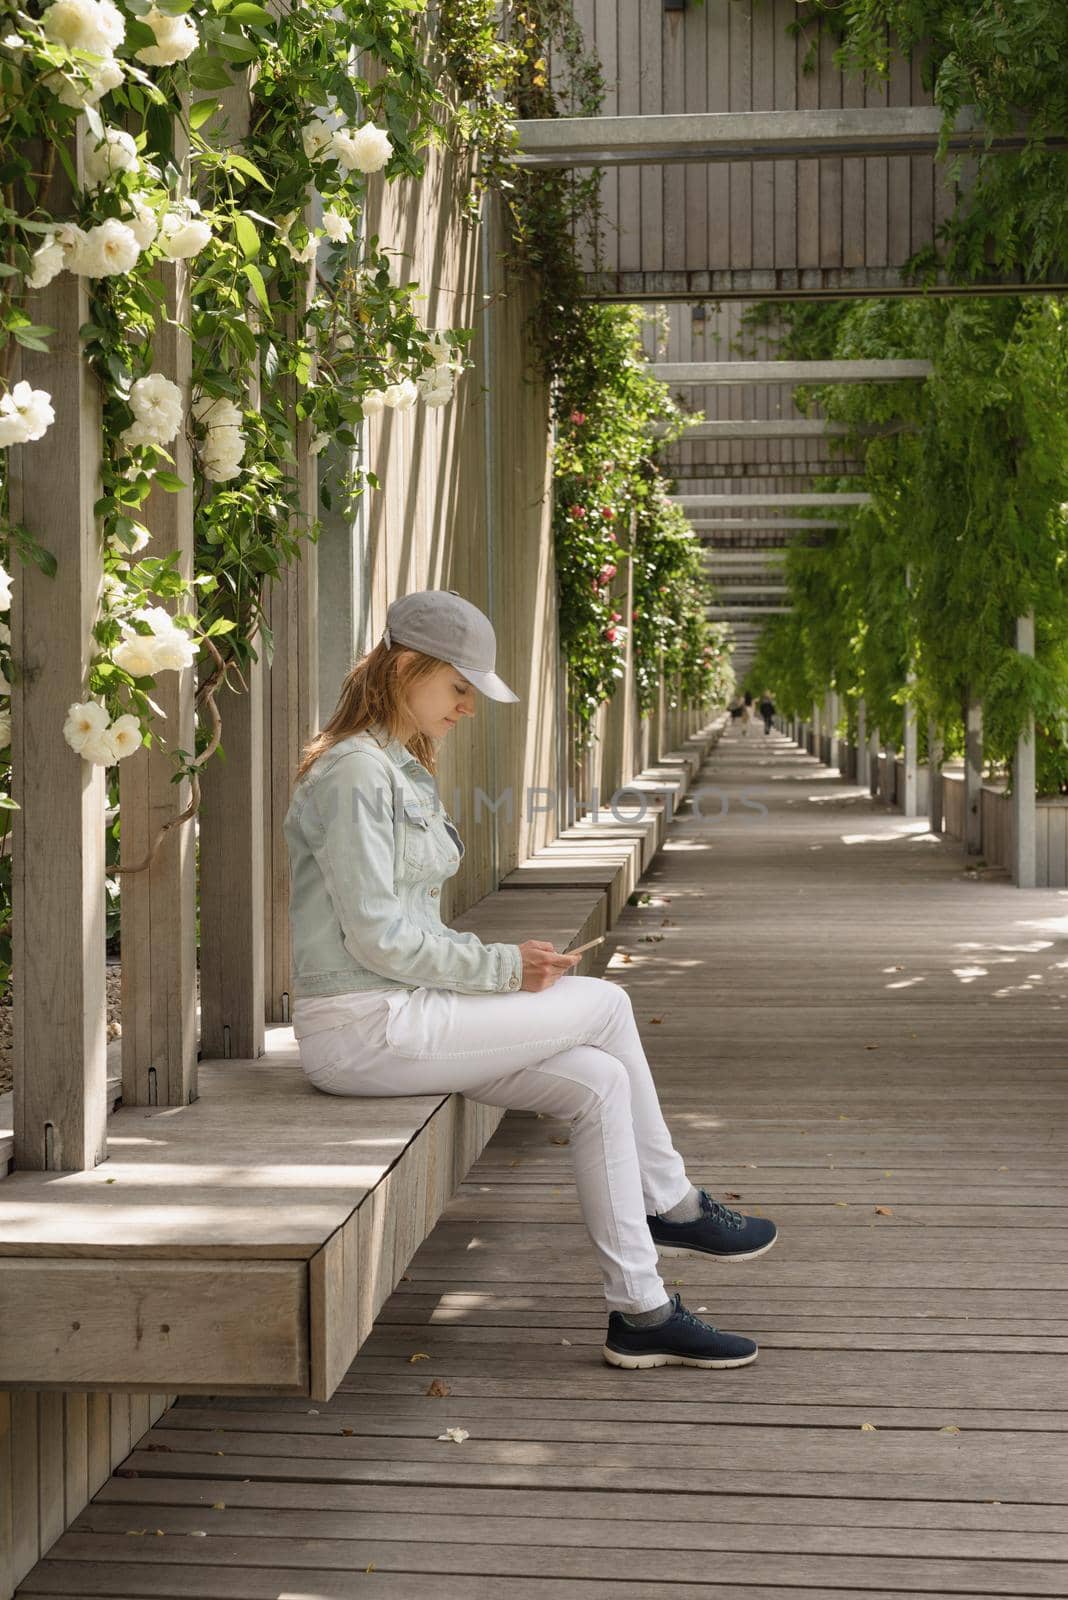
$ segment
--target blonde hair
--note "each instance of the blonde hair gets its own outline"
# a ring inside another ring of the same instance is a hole
[[[390,738],[400,739],[406,747],[432,774],[436,773],[436,752],[432,738],[420,732],[410,733],[410,722],[405,709],[406,691],[438,672],[444,664],[440,659],[397,642],[386,646],[381,640],[354,664],[343,681],[335,710],[321,730],[310,739],[304,747],[294,781],[299,781],[318,758],[343,739],[373,726],[385,728]],[[406,660],[398,659],[403,651],[410,652]]]

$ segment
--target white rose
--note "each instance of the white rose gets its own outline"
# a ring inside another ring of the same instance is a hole
[[[155,45],[142,47],[134,52],[136,58],[148,65],[168,66],[188,58],[199,45],[199,36],[194,21],[186,15],[170,16],[162,13],[154,6],[139,19],[149,26],[155,35]]]
[[[451,383],[447,385],[429,386],[421,390],[424,405],[428,407],[437,407],[445,404],[453,397],[453,387]]]
[[[195,660],[196,652],[193,642],[188,633],[172,625],[167,632],[159,635],[157,639],[157,670],[180,670],[191,666]]]
[[[77,109],[83,109],[89,106],[96,107],[105,94],[116,88],[123,82],[125,74],[122,64],[112,57],[108,57],[97,66],[79,62],[77,67],[67,70],[77,73],[73,81],[58,71],[49,72],[42,80],[43,85],[64,104]],[[83,76],[88,79],[88,83],[82,82]]]
[[[348,241],[352,236],[352,224],[351,220],[332,208],[325,211],[323,217],[324,230],[332,242],[337,243]]]
[[[206,439],[200,446],[200,459],[204,476],[211,481],[226,481],[240,474],[246,440],[237,428],[211,428]]]
[[[3,443],[24,443],[39,440],[56,418],[48,391],[33,388],[24,380],[17,383],[12,391],[0,398],[0,424],[6,424],[3,431],[10,435]]]
[[[211,228],[206,222],[188,217],[179,212],[167,212],[162,219],[159,237],[160,247],[164,256],[172,260],[187,259],[199,253],[212,240]]]
[[[132,714],[127,713],[119,716],[108,728],[107,735],[113,754],[113,760],[120,760],[132,754],[143,745],[143,736],[139,719]]]
[[[107,542],[109,549],[124,557],[130,554],[136,554],[143,550],[150,542],[150,535],[147,529],[141,524],[134,524],[133,531],[134,543],[130,547],[116,535],[110,535]]]
[[[65,263],[65,255],[62,245],[57,242],[54,234],[49,234],[33,254],[30,272],[26,278],[26,286],[31,289],[44,289],[63,270]]]
[[[302,141],[307,158],[315,162],[331,146],[333,131],[321,118],[313,118],[302,128]]]
[[[159,220],[153,208],[141,195],[136,194],[130,197],[134,215],[125,219],[142,250],[147,249],[154,241],[159,230]]]
[[[53,0],[41,16],[42,31],[49,40],[72,49],[82,50],[101,56],[110,56],[125,40],[125,24],[121,13],[111,0]]]
[[[392,153],[392,145],[387,133],[370,121],[353,132],[346,129],[335,130],[331,143],[331,152],[343,169],[350,172],[356,170],[366,173],[379,170],[386,164]]]
[[[141,635],[127,625],[123,625],[123,639],[112,649],[112,658],[115,664],[134,677],[152,676],[157,669],[157,641],[154,636]]]
[[[131,270],[139,257],[140,249],[136,236],[127,224],[115,218],[110,219],[88,230],[81,241],[74,243],[67,254],[67,266],[75,274],[94,278],[125,273]]]
[[[81,753],[86,742],[104,732],[108,728],[109,720],[107,709],[98,702],[88,701],[83,703],[75,703],[70,706],[63,728],[63,736],[74,751]]]
[[[365,418],[380,413],[387,402],[385,396],[387,391],[381,390],[372,390],[363,395],[361,403],[362,414]]]
[[[414,382],[408,377],[399,382],[387,386],[383,393],[384,405],[404,412],[412,407],[418,398],[418,390]]]
[[[87,738],[80,750],[83,759],[97,765],[106,766],[114,764],[116,757],[110,734],[110,727],[107,727]]]
[[[139,165],[135,142],[132,136],[122,128],[105,128],[103,140],[92,146],[87,144],[84,159],[85,185],[90,188],[97,187],[113,174],[122,171],[136,171]]]
[[[0,749],[9,747],[11,741],[11,715],[9,709],[0,709]]]
[[[6,610],[10,608],[12,598],[11,579],[5,568],[0,564],[0,610]],[[7,633],[7,640],[11,636]]]
[[[217,397],[199,393],[192,402],[192,413],[198,423],[211,429],[222,428],[240,428],[244,420],[242,412],[234,402],[225,396]]]
[[[178,386],[162,374],[153,373],[135,381],[131,388],[129,403],[137,422],[150,432],[152,441],[165,444],[174,438],[182,422],[183,414],[182,394]]]

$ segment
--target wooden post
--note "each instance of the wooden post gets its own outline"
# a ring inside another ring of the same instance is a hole
[[[929,828],[932,833],[942,835],[944,831],[944,780],[943,776],[944,744],[942,733],[935,720],[931,717],[928,721],[928,771],[929,775],[928,806]]]
[[[965,722],[965,785],[964,802],[965,854],[980,855],[982,850],[982,823],[981,800],[983,759],[982,703],[970,696],[966,701]]]
[[[197,1079],[195,831],[191,820],[168,832],[148,870],[121,877],[122,989],[122,1094],[124,1105],[184,1105],[196,1099]],[[158,742],[120,764],[121,860],[123,866],[144,860],[161,827],[187,808],[191,793],[188,779],[175,786],[170,749],[194,750],[195,667],[160,674],[153,696],[167,719],[157,726]],[[157,558],[179,551],[178,570],[188,581],[193,576],[193,464],[187,429],[183,425],[171,446],[175,472],[187,486],[174,494],[155,488],[147,501],[145,519],[153,537],[145,554]],[[182,261],[160,264],[167,295],[166,316],[154,339],[153,370],[164,374],[181,388],[186,414],[190,404],[189,264]],[[179,609],[190,609],[196,601],[187,595]]]
[[[911,695],[904,705],[904,752],[903,793],[899,798],[900,808],[906,817],[915,817],[918,811],[918,733],[915,702]],[[909,678],[910,684],[915,680],[910,672]]]
[[[318,728],[319,704],[317,545],[305,540],[301,556],[268,589],[265,606],[273,638],[273,659],[263,682],[266,694],[263,736],[265,815],[264,963],[266,1018],[274,1022],[289,1022],[290,1010],[289,858],[281,826],[290,802],[294,777],[304,745]],[[318,492],[316,457],[310,452],[310,424],[296,420],[297,384],[289,377],[281,385],[280,400],[295,424],[296,466],[300,513],[305,528],[315,520]],[[304,272],[304,298],[306,307],[314,284],[313,273]],[[288,318],[290,335],[296,332],[293,318]]]
[[[867,728],[866,701],[862,695],[858,700],[857,709],[856,738],[856,782],[858,786],[868,787],[870,780],[870,767]]]
[[[12,831],[14,1168],[60,1171],[88,1171],[106,1156],[105,856],[104,847],[105,766],[91,763],[69,747],[62,733],[69,706],[86,698],[85,683],[103,578],[101,539],[93,509],[100,492],[100,399],[98,387],[82,354],[79,329],[89,318],[87,280],[66,272],[32,296],[32,320],[52,327],[48,352],[21,350],[21,378],[50,394],[55,416],[46,438],[10,448],[10,513],[58,559],[55,576],[45,576],[35,564],[12,561],[13,601],[11,613],[13,798],[16,804]],[[57,162],[49,204],[57,218],[70,214],[74,197],[62,164]],[[84,134],[69,146],[79,179],[83,170]]]
[[[881,794],[881,772],[880,763],[881,737],[879,728],[877,724],[872,728],[869,743],[869,788],[873,797]]]
[[[1013,768],[1012,787],[1013,839],[1013,878],[1019,888],[1033,888],[1036,884],[1036,760],[1033,713],[1029,711],[1025,727],[1018,737]],[[1034,611],[1015,619],[1016,648],[1019,653],[1033,658],[1035,651]]]

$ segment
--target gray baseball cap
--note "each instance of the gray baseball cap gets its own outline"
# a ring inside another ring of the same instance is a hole
[[[428,589],[401,596],[389,605],[382,640],[387,647],[392,643],[408,645],[448,663],[464,675],[480,692],[497,701],[516,702],[520,699],[495,672],[496,639],[492,624],[484,613],[456,591]]]

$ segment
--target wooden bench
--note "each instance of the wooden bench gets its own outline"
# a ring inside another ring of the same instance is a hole
[[[0,1386],[180,1393],[278,1394],[330,1398],[407,1265],[500,1122],[503,1112],[457,1094],[358,1099],[321,1095],[302,1074],[291,1026],[268,1026],[266,1054],[254,1060],[203,1060],[199,1068],[199,1099],[184,1107],[118,1107],[108,1122],[108,1159],[91,1172],[15,1171],[4,1178],[0,1211]],[[634,780],[652,799],[642,822],[582,821],[455,921],[489,940],[543,937],[563,947],[608,931],[664,837],[667,793],[681,800],[713,736],[706,732],[668,763]],[[0,1123],[0,1163],[10,1160],[10,1131]],[[604,953],[591,950],[578,970],[599,970]]]

